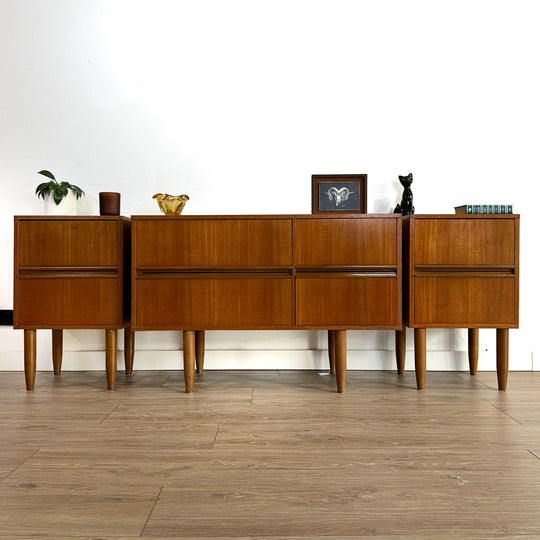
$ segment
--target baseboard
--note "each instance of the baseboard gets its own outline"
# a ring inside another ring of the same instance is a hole
[[[248,331],[242,332],[213,331],[208,333],[206,341],[205,369],[307,369],[328,370],[327,335],[325,331]],[[352,331],[347,334],[347,362],[349,370],[395,370],[394,333],[390,331]],[[136,332],[135,370],[173,370],[183,368],[181,332]],[[63,369],[67,371],[88,370],[103,370],[105,366],[105,333],[101,330],[64,331]],[[467,346],[467,334],[465,330],[430,330],[427,345],[427,371],[468,371]],[[0,371],[23,371],[23,331],[0,326]],[[540,371],[540,355],[538,351],[531,352],[523,340],[511,339],[509,369],[513,371]],[[479,371],[492,371],[496,370],[495,349],[495,331],[481,332],[481,343],[478,366]],[[41,371],[52,370],[50,330],[38,330],[37,341],[37,369]],[[406,370],[414,370],[414,342],[412,330],[408,330]],[[123,351],[118,352],[118,370],[124,369]],[[118,340],[119,348],[123,349],[123,332],[119,332]]]
[[[247,369],[304,370],[328,370],[328,355],[326,350],[207,350],[205,354],[205,369],[210,370],[218,369],[237,370]],[[348,350],[347,357],[348,370],[396,370],[395,351],[381,350],[375,351],[355,350]],[[183,363],[182,350],[164,350],[158,351],[142,350],[135,353],[134,370],[171,370],[182,369]],[[103,370],[105,366],[104,350],[94,351],[65,351],[63,357],[63,371]],[[468,371],[467,353],[463,351],[427,351],[427,371]],[[1,354],[0,371],[23,371],[23,351],[3,351]],[[480,351],[478,367],[479,371],[494,371],[496,367],[494,355],[486,351]],[[530,357],[522,359],[519,357],[511,358],[509,370],[520,371],[531,371]],[[44,351],[37,357],[37,371],[52,371],[50,352]],[[414,370],[414,351],[407,351],[405,370]],[[124,370],[123,351],[118,352],[118,370]]]

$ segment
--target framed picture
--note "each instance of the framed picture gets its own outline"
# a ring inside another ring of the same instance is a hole
[[[340,175],[312,175],[312,213],[367,213],[367,174],[342,174]]]

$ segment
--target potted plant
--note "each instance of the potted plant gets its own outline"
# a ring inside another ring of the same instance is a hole
[[[58,182],[50,171],[42,170],[37,173],[50,179],[50,181],[39,184],[36,189],[37,196],[43,198],[45,202],[45,214],[54,214],[77,215],[77,200],[85,193],[81,188],[66,181]]]

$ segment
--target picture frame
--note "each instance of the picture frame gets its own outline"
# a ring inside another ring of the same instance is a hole
[[[363,214],[367,213],[367,174],[329,174],[327,175],[312,175],[312,213],[358,213]]]

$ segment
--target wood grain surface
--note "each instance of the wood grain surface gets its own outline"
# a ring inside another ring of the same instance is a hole
[[[430,373],[430,385],[418,393],[414,373],[348,371],[347,394],[336,394],[334,376],[312,372],[263,371],[241,372],[207,371],[197,379],[198,393],[184,394],[182,372],[137,372],[130,378],[119,372],[116,392],[104,391],[101,372],[40,373],[33,393],[25,392],[23,373],[1,373],[0,386],[0,538],[209,539],[241,538],[510,539],[540,538],[540,373],[511,373],[512,383],[504,394],[497,390],[497,373]]]

